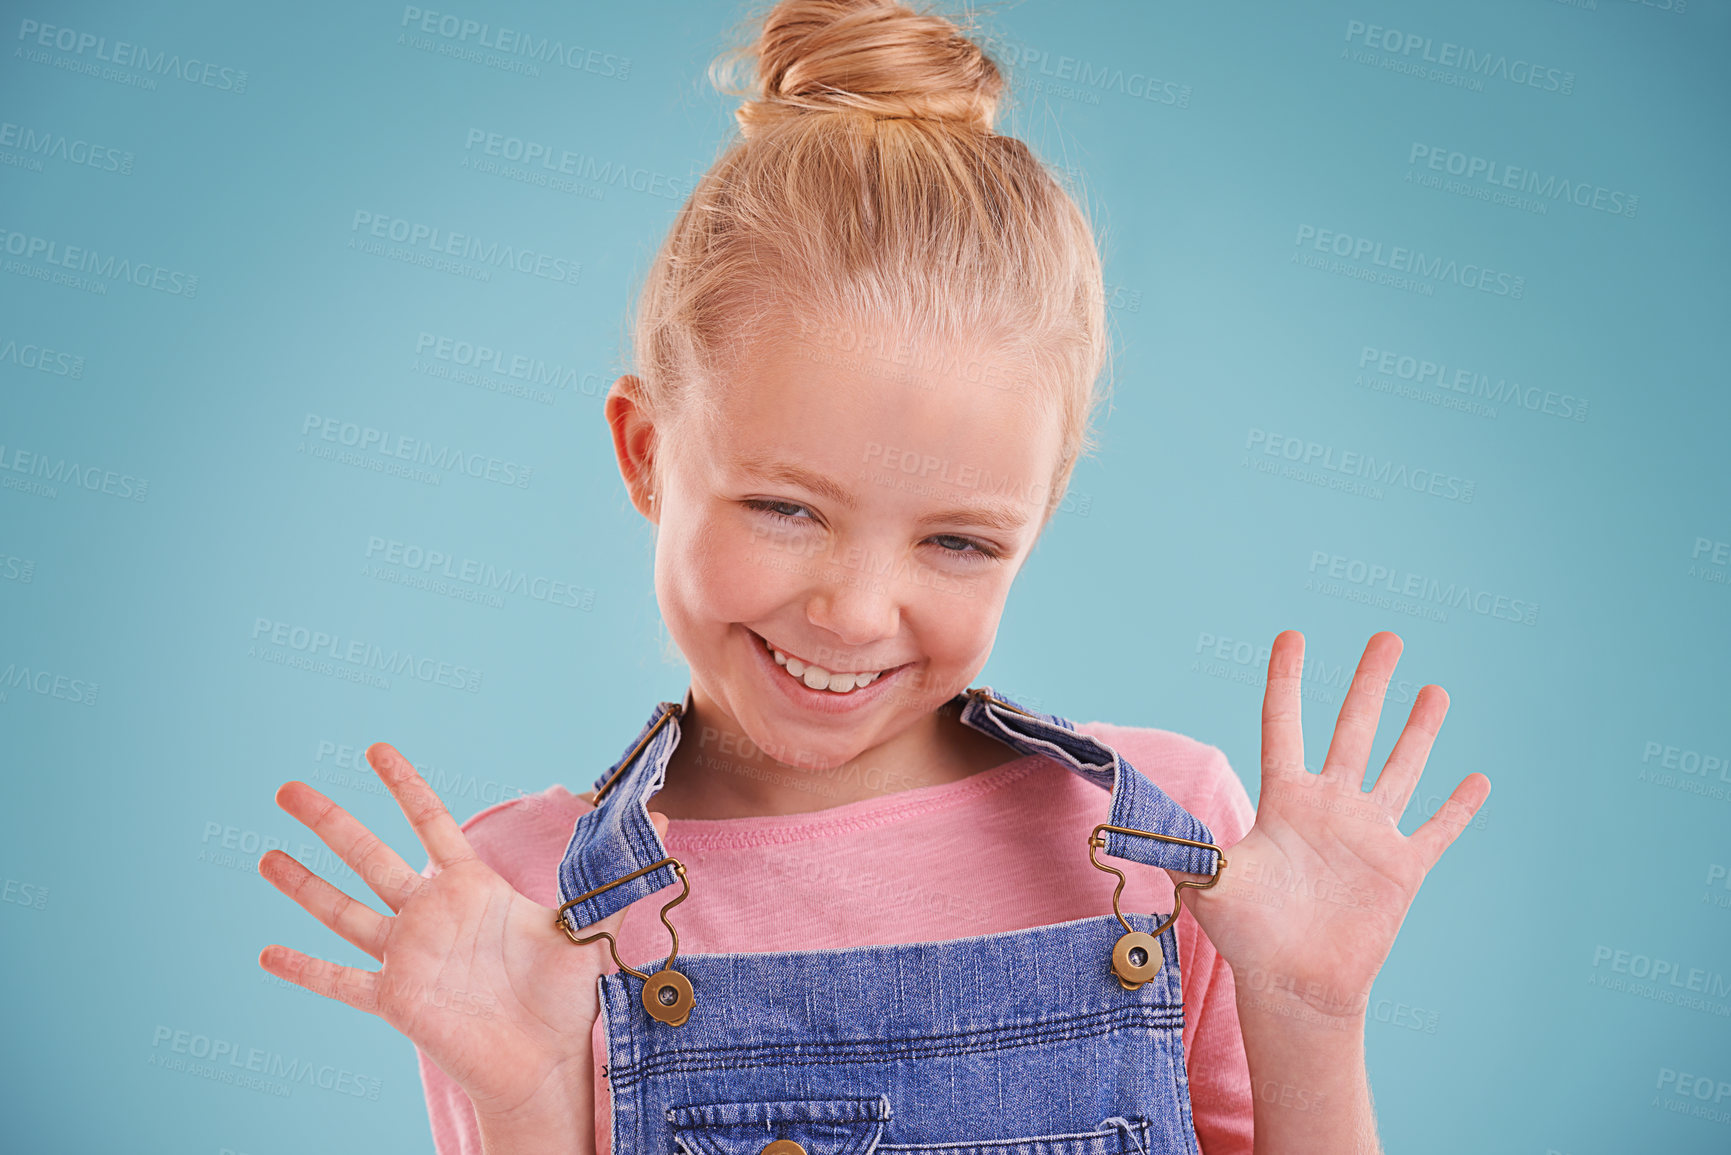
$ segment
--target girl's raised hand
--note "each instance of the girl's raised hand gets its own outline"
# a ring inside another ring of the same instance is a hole
[[[1446,803],[1408,837],[1397,829],[1448,708],[1448,697],[1439,685],[1420,689],[1404,728],[1370,793],[1362,787],[1387,684],[1403,647],[1399,636],[1385,631],[1370,638],[1343,704],[1320,775],[1306,770],[1300,716],[1303,635],[1285,630],[1272,646],[1262,715],[1261,792],[1253,827],[1225,853],[1229,863],[1216,886],[1182,892],[1198,923],[1234,971],[1242,1002],[1248,985],[1257,1000],[1296,1001],[1323,1015],[1347,1018],[1364,1015],[1371,986],[1426,874],[1476,813],[1491,789],[1487,776],[1474,772],[1460,782]],[[1201,877],[1170,872],[1175,880]]]
[[[309,785],[290,781],[275,795],[280,806],[314,832],[395,913],[388,917],[355,900],[278,849],[260,858],[260,873],[318,920],[383,965],[375,972],[334,964],[279,945],[268,946],[258,956],[261,967],[281,978],[378,1016],[409,1038],[469,1094],[484,1132],[511,1132],[510,1121],[560,1117],[568,1124],[557,1135],[568,1151],[593,1145],[593,1081],[591,1032],[599,1014],[597,977],[614,969],[605,938],[577,946],[555,923],[555,911],[525,897],[480,859],[435,793],[399,752],[381,742],[366,751],[369,762],[406,815],[438,873],[423,877],[351,815]],[[620,931],[625,909],[583,931]],[[650,815],[665,836],[666,817]]]

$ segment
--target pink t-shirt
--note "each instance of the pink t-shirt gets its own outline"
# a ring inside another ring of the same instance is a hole
[[[712,820],[670,819],[666,849],[687,866],[691,895],[668,915],[679,929],[680,953],[769,952],[944,940],[1059,923],[1112,912],[1113,877],[1090,864],[1086,838],[1107,816],[1109,794],[1053,760],[1037,755],[1017,759],[957,781],[875,796],[831,808],[793,815]],[[1230,971],[1186,909],[1175,924],[1186,1012],[1182,1036],[1196,1129],[1203,1155],[1251,1155],[1253,1100]],[[1119,752],[1229,847],[1249,829],[1255,811],[1221,750],[1172,731],[1089,722],[1076,727]],[[594,807],[560,786],[483,810],[462,826],[479,856],[530,899],[557,907],[557,869],[577,818]],[[438,1155],[482,1155],[473,1107],[460,1087],[422,1053],[419,1061]],[[665,959],[671,942],[656,912],[679,891],[670,887],[629,907],[620,936],[620,957],[651,972]],[[1125,912],[1170,912],[1172,887],[1163,870],[1104,856],[1129,876],[1120,902]],[[594,1033],[597,1152],[611,1151],[605,1039],[600,1019]]]

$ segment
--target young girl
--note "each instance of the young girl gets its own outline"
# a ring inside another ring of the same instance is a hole
[[[1087,449],[1107,342],[1101,268],[1086,218],[1021,142],[990,130],[1004,81],[991,61],[948,21],[881,0],[785,0],[767,15],[755,47],[761,95],[738,110],[742,131],[680,213],[644,285],[635,331],[639,371],[615,382],[605,409],[629,498],[656,528],[655,583],[661,614],[691,673],[651,821],[690,886],[674,921],[618,912],[587,927],[584,945],[559,928],[561,857],[595,798],[558,787],[486,809],[460,828],[404,757],[384,743],[367,752],[431,857],[419,873],[335,804],[302,782],[282,786],[277,800],[352,866],[393,913],[382,916],[273,850],[259,868],[285,894],[383,965],[375,973],[326,963],[276,945],[259,956],[268,972],[380,1016],[416,1043],[440,1153],[613,1150],[597,981],[620,962],[661,959],[675,925],[679,953],[796,951],[965,939],[1109,914],[1118,908],[1091,856],[1090,833],[1106,816],[1106,794],[1051,758],[1018,752],[959,719],[958,707],[988,658],[1009,590]],[[1203,1152],[1378,1152],[1362,1039],[1368,992],[1424,876],[1487,797],[1489,780],[1469,774],[1443,809],[1408,838],[1396,829],[1448,706],[1441,687],[1425,686],[1372,792],[1361,790],[1383,696],[1402,644],[1388,632],[1369,639],[1319,775],[1305,770],[1299,713],[1303,637],[1287,630],[1272,643],[1263,716],[1260,807],[1255,811],[1220,750],[1168,730],[1090,722],[1076,728],[1116,751],[1210,829],[1229,860],[1215,887],[1187,889],[1175,927],[1183,994],[1182,1044],[1195,1132]],[[1125,910],[1174,910],[1151,870],[1127,870]],[[1078,660],[1114,661],[1110,637],[1078,651]]]

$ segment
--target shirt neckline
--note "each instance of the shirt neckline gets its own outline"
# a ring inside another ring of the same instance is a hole
[[[802,842],[893,823],[912,815],[929,813],[957,806],[1010,785],[1032,773],[1049,756],[1039,753],[1017,757],[960,779],[860,799],[832,807],[786,815],[749,816],[719,819],[668,819],[668,831],[663,841],[669,851],[732,848]],[[580,807],[585,800],[566,792]]]

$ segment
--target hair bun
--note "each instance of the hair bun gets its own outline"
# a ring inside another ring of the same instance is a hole
[[[757,97],[742,104],[735,112],[745,138],[756,136],[773,124],[809,111],[851,111],[876,117],[939,120],[967,130],[989,133],[1005,81],[991,58],[952,21],[939,15],[919,13],[895,0],[783,0],[765,15],[753,43],[722,58],[736,64],[755,57],[756,87],[743,94]],[[725,80],[716,84],[727,92]]]

